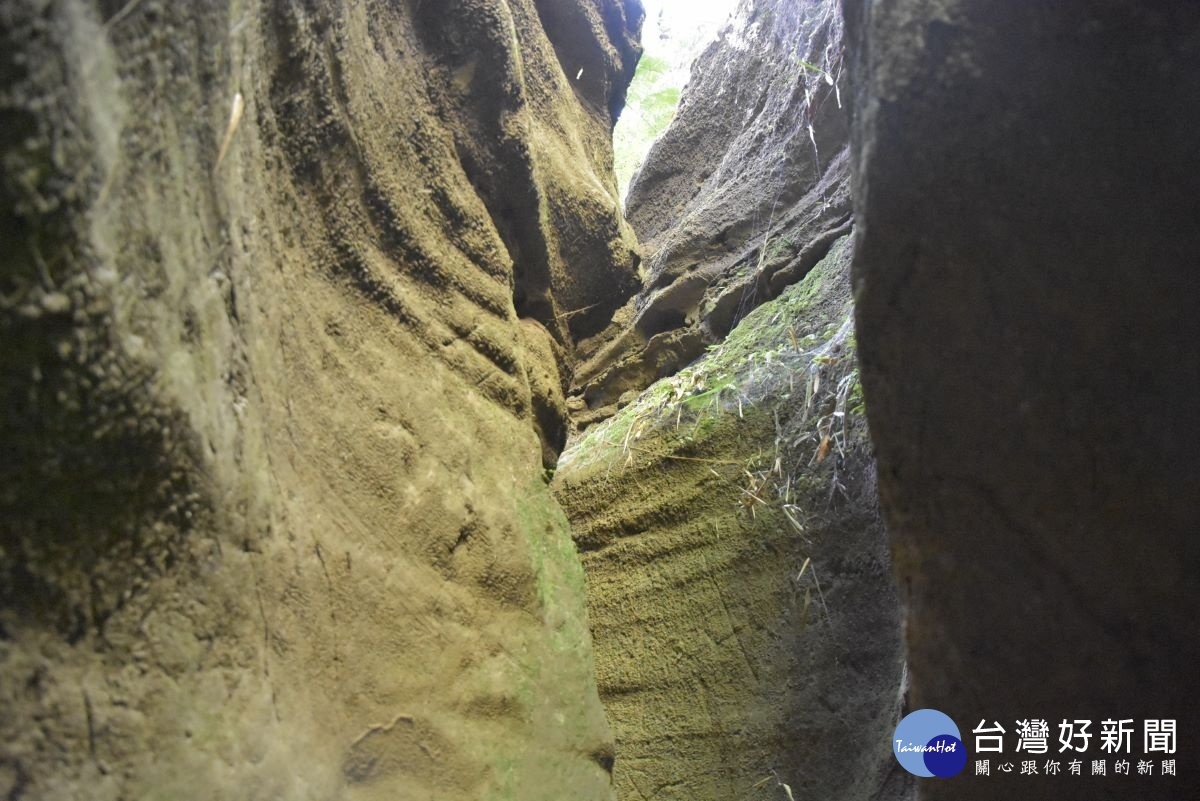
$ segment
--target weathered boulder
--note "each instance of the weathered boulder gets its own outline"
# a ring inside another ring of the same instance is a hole
[[[611,414],[620,398],[680,369],[724,337],[743,316],[801,278],[849,228],[851,212],[848,180],[847,111],[843,103],[841,16],[836,2],[796,2],[781,0],[744,0],[721,35],[697,60],[675,121],[652,149],[629,191],[628,216],[646,250],[645,287],[604,333],[583,343],[576,385],[577,422],[584,426]]]
[[[1195,313],[1200,236],[1194,215],[1200,180],[1195,137],[1200,124],[1200,19],[1194,4],[1126,1],[1045,3],[896,0],[845,3],[855,82],[858,331],[871,432],[878,449],[880,488],[894,542],[895,568],[906,608],[912,707],[935,707],[956,718],[967,737],[981,719],[1003,725],[1011,757],[1016,720],[1048,719],[1056,752],[1059,720],[1091,719],[1091,751],[1056,758],[1106,759],[1109,776],[1091,777],[966,776],[921,788],[927,799],[1195,797],[1200,776],[1200,752],[1186,742],[1200,730],[1195,684],[1200,555],[1200,316]],[[1154,775],[1112,776],[1114,755],[1100,749],[1102,720],[1133,720],[1132,760],[1144,753],[1143,720],[1178,720],[1178,752],[1153,754]],[[1175,759],[1178,777],[1160,777],[1160,759]]]
[[[596,694],[578,559],[543,476],[566,432],[563,390],[576,340],[596,333],[636,285],[634,242],[617,208],[609,132],[637,56],[638,3],[475,0],[400,3],[18,0],[0,5],[0,237],[0,397],[0,796],[7,798],[420,798],[609,799],[612,741]]]
[[[803,281],[749,314],[722,344],[669,380],[660,381],[610,419],[593,426],[565,452],[554,483],[584,558],[600,692],[617,738],[615,778],[620,798],[664,797],[709,800],[794,797],[851,801],[906,798],[911,785],[891,754],[890,739],[900,710],[903,662],[898,608],[889,570],[886,539],[876,505],[874,477],[854,354],[848,237],[843,237]]]

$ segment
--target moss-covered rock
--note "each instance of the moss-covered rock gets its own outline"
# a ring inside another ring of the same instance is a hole
[[[849,243],[844,237],[802,282],[750,313],[726,340],[675,377],[658,382],[611,419],[590,428],[564,454],[555,482],[587,571],[600,691],[617,735],[616,783],[622,798],[648,798],[668,787],[671,796],[695,799],[780,798],[786,783],[797,798],[852,799],[901,797],[905,782],[888,783],[893,762],[888,741],[899,708],[902,661],[897,608],[874,493],[873,468],[863,420],[851,407],[857,381],[849,286]]]

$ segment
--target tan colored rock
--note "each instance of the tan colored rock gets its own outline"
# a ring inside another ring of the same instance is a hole
[[[579,561],[542,475],[564,427],[562,390],[575,340],[598,330],[636,284],[633,239],[618,214],[608,134],[636,56],[637,15],[622,3],[467,0],[456,2],[46,3],[22,0],[1,7],[0,154],[3,158],[0,353],[0,527],[0,796],[49,799],[610,798],[611,738],[595,691]]]

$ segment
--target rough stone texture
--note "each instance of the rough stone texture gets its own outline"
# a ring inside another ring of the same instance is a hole
[[[617,212],[609,132],[636,58],[640,6],[612,1],[471,0],[405,3],[16,0],[0,5],[0,200],[0,396],[0,797],[11,799],[611,798],[612,743],[595,689],[578,559],[542,475],[566,435],[562,393],[575,341],[598,331],[636,285],[633,239]]]
[[[615,777],[619,798],[709,800],[807,798],[847,801],[907,798],[912,785],[892,757],[890,739],[901,707],[902,657],[898,606],[888,566],[886,539],[876,507],[871,447],[866,439],[852,338],[849,238],[843,237],[801,283],[749,314],[721,345],[676,376],[657,383],[614,417],[594,426],[565,452],[554,482],[584,559],[600,691],[617,738]]]
[[[649,156],[630,194],[629,215],[646,243],[646,286],[603,333],[580,345],[584,359],[570,403],[582,433],[567,449],[554,482],[585,564],[600,691],[617,738],[615,781],[621,798],[754,799],[901,799],[911,795],[912,783],[891,756],[890,738],[901,706],[902,662],[899,614],[875,498],[873,462],[861,414],[850,305],[848,112],[838,106],[842,23],[834,3],[744,2],[723,36],[698,60],[679,115]]]
[[[1021,718],[1072,719],[1134,719],[1134,754],[1141,752],[1143,719],[1179,719],[1178,778],[1112,777],[1078,780],[1071,788],[1018,776],[929,781],[922,796],[932,799],[1196,798],[1200,781],[1196,619],[1200,606],[1195,576],[1200,564],[1200,316],[1195,313],[1200,237],[1194,214],[1200,179],[1195,136],[1200,123],[1200,15],[1193,4],[1125,0],[1009,3],[964,0],[847,0],[855,74],[858,327],[871,430],[878,447],[881,492],[893,536],[895,565],[906,608],[913,706],[941,708],[968,729],[996,719],[1010,732]],[[1090,758],[1111,757],[1093,738]]]
[[[620,313],[606,332],[581,345],[582,364],[577,375],[576,421],[583,426],[613,413],[620,398],[680,369],[724,337],[743,316],[801,278],[849,228],[851,209],[848,181],[847,112],[842,103],[841,17],[836,1],[744,0],[719,39],[698,58],[675,121],[650,152],[628,195],[628,216],[646,250],[645,287]]]

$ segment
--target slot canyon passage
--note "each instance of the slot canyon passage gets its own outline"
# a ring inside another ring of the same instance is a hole
[[[1200,798],[1196,685],[1200,499],[1200,227],[1200,10],[1180,1],[744,0],[695,62],[678,111],[619,198],[612,135],[639,62],[644,11],[639,0],[0,0],[0,241],[0,799],[690,799],[1143,799]],[[1177,721],[1176,775],[973,775],[918,780],[898,764],[890,740],[902,715],[925,707],[954,717],[973,762],[978,721],[1148,719]]]

